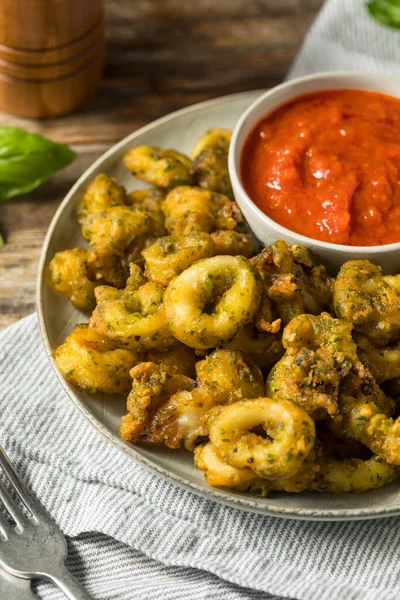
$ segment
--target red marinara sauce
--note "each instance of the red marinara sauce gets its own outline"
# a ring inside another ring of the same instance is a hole
[[[340,244],[359,246],[383,245],[400,241],[400,100],[380,93],[352,89],[314,92],[300,97],[278,109],[259,123],[246,140],[241,159],[241,174],[246,191],[259,208],[278,223],[293,231],[315,239]]]

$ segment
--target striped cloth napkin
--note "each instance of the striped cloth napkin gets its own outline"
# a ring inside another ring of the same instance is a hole
[[[68,566],[96,600],[124,599],[159,600],[215,599],[232,600],[396,600],[400,599],[400,519],[346,523],[288,521],[242,512],[196,496],[163,480],[136,464],[96,433],[65,395],[49,363],[41,344],[36,316],[32,315],[0,333],[0,440],[27,483],[68,537],[69,549]],[[400,70],[396,62],[400,33],[383,28],[368,17],[361,0],[327,0],[289,76],[330,69],[363,68],[397,74]],[[48,583],[38,583],[35,588],[43,600],[62,599],[62,594]]]

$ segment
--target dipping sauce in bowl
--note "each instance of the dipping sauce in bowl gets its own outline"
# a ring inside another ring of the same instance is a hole
[[[400,241],[400,100],[380,93],[354,89],[339,89],[315,92],[299,97],[270,114],[255,127],[246,140],[241,156],[241,176],[245,190],[256,205],[273,220],[290,230],[314,239],[337,244],[357,246],[379,246]]]

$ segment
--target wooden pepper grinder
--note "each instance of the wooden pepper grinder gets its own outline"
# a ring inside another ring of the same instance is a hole
[[[50,117],[69,112],[87,100],[95,91],[101,78],[105,56],[103,11],[102,0],[1,0],[0,19],[0,109],[20,116],[37,118]]]

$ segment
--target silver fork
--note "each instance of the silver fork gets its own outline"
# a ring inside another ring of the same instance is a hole
[[[17,503],[15,503],[3,482],[0,479],[0,499],[15,523],[15,526],[10,525],[7,519],[0,513],[0,566],[14,576],[27,579],[42,579],[52,581],[72,600],[91,600],[88,595],[65,567],[65,560],[67,556],[67,546],[65,538],[60,530],[29,491],[27,487],[15,470],[1,446],[0,447],[0,466],[18,495],[30,514],[26,516]]]

